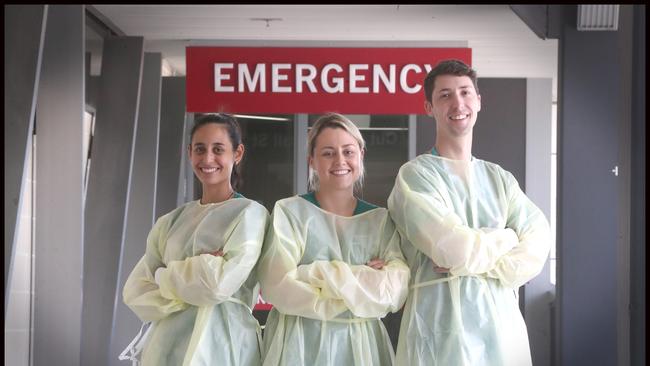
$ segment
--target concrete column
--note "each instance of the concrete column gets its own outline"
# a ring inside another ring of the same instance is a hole
[[[551,134],[552,110],[552,79],[526,79],[526,104],[525,179],[526,195],[539,207],[550,222],[551,186],[551,146],[552,138]],[[551,366],[551,306],[554,296],[554,286],[550,281],[550,268],[548,259],[540,274],[527,283],[524,287],[524,316],[527,326],[533,364],[537,366]]]
[[[115,304],[109,358],[109,364],[117,366],[124,365],[124,361],[119,361],[118,356],[126,347],[137,333],[140,327],[140,321],[137,317],[123,302],[122,293],[126,280],[133,269],[145,252],[147,236],[154,223],[157,163],[160,111],[161,69],[162,57],[160,53],[145,53],[138,116],[136,140],[133,162],[133,169],[129,189],[128,215],[129,219],[126,225],[126,235],[120,257],[118,285],[116,289]]]
[[[413,159],[417,156],[417,117],[414,113],[408,116],[408,159],[409,161]]]
[[[425,114],[419,114],[415,116],[416,120],[417,127],[416,142],[416,156],[422,154],[426,153],[430,153],[431,147],[432,149],[435,143],[436,129],[436,123],[434,119],[430,117]]]
[[[179,176],[178,195],[177,206],[179,206],[194,199],[194,175],[187,151],[187,147],[190,143],[190,133],[194,123],[194,113],[186,113],[185,115],[182,136],[180,159],[181,165],[179,172]]]
[[[620,42],[619,31],[576,31],[577,8],[569,5],[563,20],[562,36],[559,41],[558,127],[557,286],[556,292],[557,314],[557,365],[618,365],[618,353],[624,351],[618,348],[618,281],[621,269],[617,260],[619,231],[620,180],[616,169],[621,163],[619,159],[619,134],[626,117],[623,113],[624,97],[621,59],[624,53],[633,51]],[[629,27],[628,21],[622,17],[618,27]]]
[[[95,129],[91,155],[92,162],[88,180],[85,214],[83,298],[81,365],[107,366],[109,358],[117,357],[109,353],[119,269],[120,252],[125,239],[129,197],[128,190],[133,161],[143,60],[143,37],[112,37],[104,40],[101,76],[98,95]]]
[[[156,219],[178,207],[178,188],[182,154],[186,151],[183,145],[183,130],[185,118],[185,77],[162,77],[159,151],[156,205]]]
[[[35,220],[35,254],[33,316],[33,365],[53,365],[72,366],[80,364],[83,246],[83,162],[85,157],[83,150],[84,82],[85,16],[83,5],[50,5],[48,11],[48,17],[43,54],[36,119],[37,126]]]
[[[630,357],[630,365],[646,365],[646,348],[645,344],[646,334],[646,237],[645,209],[646,201],[646,150],[645,146],[646,142],[646,98],[645,82],[646,78],[646,48],[645,5],[637,4],[634,8],[634,27],[633,34],[634,42],[632,68],[632,104],[631,149],[630,177],[631,181],[630,194],[631,200],[630,215],[631,219],[630,228]]]
[[[21,205],[21,194],[25,179],[25,164],[28,155],[27,151],[31,149],[34,114],[36,102],[48,5],[4,5],[4,53],[12,57],[5,57],[4,76],[5,81],[4,96],[4,165],[5,182],[4,189],[4,248],[4,262],[5,316],[9,297],[8,289],[14,253],[18,210]]]
[[[307,148],[308,114],[297,114],[294,119],[294,194],[303,194],[307,193],[308,183],[308,168],[307,159],[308,153]]]

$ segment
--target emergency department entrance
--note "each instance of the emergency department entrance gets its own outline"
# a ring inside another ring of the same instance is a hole
[[[372,93],[415,89],[431,59],[396,65],[376,59],[305,60],[294,64],[298,57],[246,63],[228,59],[208,64],[205,80],[209,98],[214,93],[277,93],[288,97],[282,103],[271,98],[242,97],[241,104],[220,107],[215,103],[200,111],[187,108],[185,73],[169,72],[171,57],[147,34],[131,30],[125,33],[109,22],[111,6],[101,6],[108,16],[102,17],[91,5],[6,6],[5,195],[5,332],[10,364],[119,365],[116,357],[137,333],[140,323],[120,299],[125,278],[143,253],[146,236],[154,220],[197,194],[186,158],[187,129],[198,114],[223,111],[239,115],[248,148],[242,193],[271,209],[275,200],[305,191],[307,174],[305,139],[310,122],[327,110],[342,112],[360,126],[367,141],[365,199],[382,206],[397,168],[405,160],[429,150],[435,138],[434,121],[423,114],[421,90],[408,95],[417,105],[401,112],[389,108],[407,104],[387,101]],[[384,48],[417,47],[430,50],[438,47],[467,48],[477,34],[484,40],[506,39],[512,43],[503,48],[473,42],[483,106],[475,129],[474,156],[497,163],[513,173],[528,196],[552,219],[558,218],[558,293],[550,265],[521,291],[520,298],[535,364],[575,364],[584,359],[607,364],[645,359],[643,327],[644,220],[644,139],[645,87],[644,76],[645,6],[622,6],[618,31],[588,32],[576,29],[576,11],[597,5],[462,6],[462,28],[478,24],[484,27],[459,41],[435,42],[446,37],[426,29],[421,38],[363,41],[357,25],[367,29],[366,9],[350,24],[352,37],[312,41],[308,36],[301,41],[214,37],[206,42],[179,41],[174,44],[259,48],[280,47]],[[558,110],[558,214],[550,208],[551,177],[551,117],[556,114]],[[490,38],[487,32],[528,26],[524,61],[505,52],[522,44],[504,35]],[[535,64],[530,59],[541,60],[559,71],[557,99],[549,74],[511,73],[519,65]],[[320,94],[318,100],[339,96],[341,86],[348,95],[317,110],[293,93]],[[96,68],[89,29],[98,23],[100,63]],[[450,6],[428,6],[414,10],[442,18]],[[488,17],[496,10],[506,22],[474,22],[470,16]],[[551,47],[537,54],[531,47],[539,42]],[[389,14],[405,14],[408,5]],[[367,90],[368,101],[356,99]],[[339,109],[347,103],[360,109]],[[262,100],[270,104],[256,111]]]
[[[189,47],[187,51],[186,102],[188,112],[228,112],[236,115],[241,125],[247,156],[242,167],[243,183],[240,192],[245,196],[256,200],[272,212],[275,201],[289,196],[307,193],[307,131],[322,113],[333,112],[345,113],[359,127],[367,145],[364,160],[366,173],[360,197],[369,202],[384,207],[400,166],[416,155],[415,136],[408,133],[416,131],[416,114],[422,113],[422,82],[427,72],[441,59],[456,58],[471,64],[471,50],[464,48],[437,49],[433,48],[407,49],[376,48],[372,49],[344,48],[249,48]],[[396,348],[401,316],[401,311],[384,318],[392,343]],[[264,302],[262,293],[253,312],[261,324],[265,323],[271,305]],[[190,168],[186,170],[186,180],[193,182],[193,200],[200,196],[200,185]],[[188,131],[199,113],[195,113],[193,118],[186,118]]]
[[[258,47],[187,47],[186,108],[188,113],[228,112],[236,115],[242,127],[247,154],[243,167],[244,182],[241,190],[244,195],[258,201],[271,211],[276,200],[296,194],[307,193],[307,162],[306,139],[308,129],[321,114],[331,112],[346,114],[361,130],[367,145],[365,160],[366,177],[361,195],[364,200],[384,207],[398,169],[405,162],[423,152],[416,149],[416,115],[423,114],[423,78],[439,60],[454,58],[471,64],[471,50],[465,47],[449,48],[428,48]],[[186,131],[195,118],[186,118]],[[191,170],[187,169],[188,179],[192,176]]]
[[[235,115],[241,125],[246,152],[242,168],[243,182],[238,192],[264,205],[271,213],[276,200],[307,192],[307,132],[319,116],[327,112],[343,113],[359,127],[366,142],[365,164],[365,178],[360,198],[384,208],[400,166],[417,155],[429,152],[435,140],[435,121],[424,113],[423,80],[429,70],[442,59],[457,58],[471,65],[471,49],[463,47],[451,48],[381,48],[187,47],[187,76],[181,80],[185,87],[186,109],[183,146],[189,145],[189,132],[195,120],[204,113],[227,112]],[[550,141],[527,137],[526,129],[550,136],[550,111],[543,108],[550,105],[551,80],[479,78],[479,89],[489,102],[484,105],[475,128],[475,157],[496,162],[514,174],[523,190],[526,184],[526,145],[548,145]],[[529,331],[532,337],[542,338],[551,320],[535,292],[545,292],[546,285],[536,289],[532,285],[526,297],[524,287],[520,290],[520,306],[523,312],[528,299]],[[184,202],[200,198],[200,185],[184,155],[181,159]],[[394,348],[397,344],[402,310],[383,318]],[[265,302],[262,293],[253,312],[263,326],[272,305]],[[529,118],[526,110],[540,108],[537,120]],[[548,267],[538,278],[539,283],[548,284]]]

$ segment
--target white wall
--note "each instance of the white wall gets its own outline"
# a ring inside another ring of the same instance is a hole
[[[23,187],[22,200],[18,215],[17,234],[14,262],[12,268],[13,272],[10,276],[8,305],[5,322],[5,339],[4,343],[5,355],[5,365],[16,366],[29,366],[30,334],[32,328],[31,315],[33,290],[32,281],[32,265],[33,261],[32,244],[32,225],[34,218],[32,207],[33,197],[32,150],[28,148],[28,154],[26,166],[26,182]]]

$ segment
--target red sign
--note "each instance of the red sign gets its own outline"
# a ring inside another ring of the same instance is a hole
[[[186,102],[188,112],[270,113],[320,113],[329,112],[369,114],[422,114],[424,97],[422,84],[425,76],[440,60],[457,59],[471,65],[471,48],[296,48],[274,47],[259,48],[241,47],[186,47]]]
[[[255,305],[253,310],[264,310],[268,311],[272,309],[273,305],[265,301],[262,297],[261,291],[259,294],[257,303]]]

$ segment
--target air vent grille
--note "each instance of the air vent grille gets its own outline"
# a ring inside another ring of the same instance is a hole
[[[578,5],[578,14],[577,29],[580,31],[615,31],[618,29],[619,5]]]

